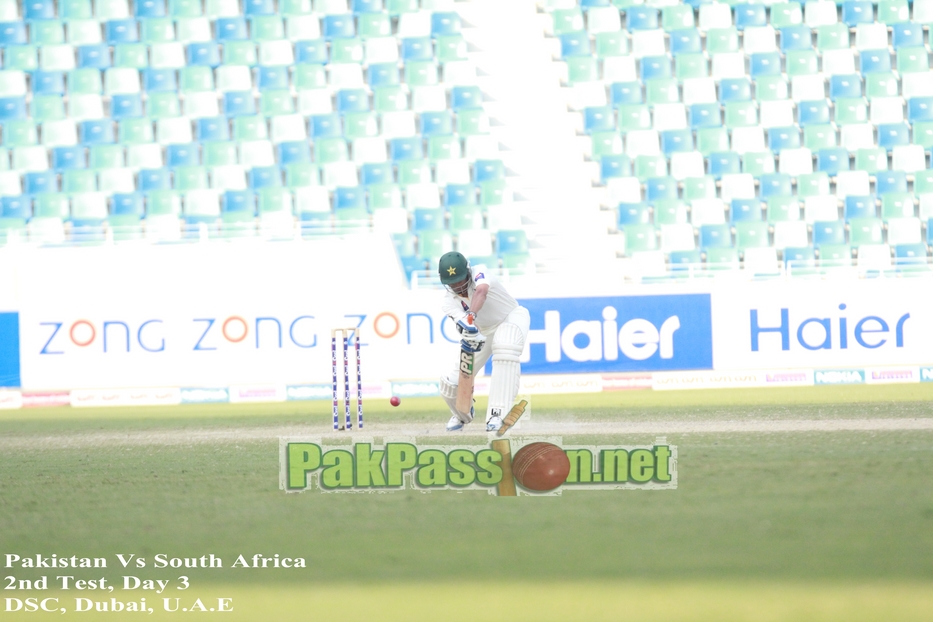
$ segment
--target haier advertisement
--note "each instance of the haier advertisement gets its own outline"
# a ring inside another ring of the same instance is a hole
[[[933,362],[933,310],[928,285],[908,280],[865,280],[856,282],[829,284],[821,282],[784,283],[751,283],[743,287],[717,293],[713,297],[714,366],[718,370],[816,368],[842,368],[905,365],[926,365]]]
[[[523,365],[523,373],[624,372],[643,371],[711,369],[713,365],[710,294],[683,294],[522,300],[531,313],[531,323]]]

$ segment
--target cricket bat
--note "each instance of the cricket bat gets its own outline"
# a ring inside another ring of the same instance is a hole
[[[470,412],[472,405],[474,385],[474,379],[473,372],[475,357],[475,353],[462,349],[460,353],[459,368],[460,372],[459,376],[456,401],[456,408],[461,414],[466,415]]]
[[[513,426],[514,426],[525,411],[527,404],[527,400],[522,400],[515,404],[503,420],[503,424],[497,432],[497,436],[501,436]]]
[[[498,452],[503,457],[500,463],[503,473],[502,480],[498,483],[497,488],[498,496],[517,496],[516,488],[514,478],[512,471],[512,460],[510,444],[509,440],[505,439],[491,441],[492,449]]]

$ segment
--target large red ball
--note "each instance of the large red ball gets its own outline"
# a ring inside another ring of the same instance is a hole
[[[400,403],[400,398],[396,396],[392,396],[390,400],[390,404],[394,407],[397,407]]]
[[[514,477],[524,488],[535,491],[549,491],[558,487],[566,481],[570,471],[570,462],[565,452],[559,447],[553,444],[544,442],[535,442],[523,447],[516,452],[512,462],[512,469]]]

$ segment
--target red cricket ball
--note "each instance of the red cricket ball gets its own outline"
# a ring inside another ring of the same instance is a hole
[[[396,396],[392,396],[390,399],[390,404],[394,407],[400,406],[399,405],[401,401],[400,398]]]
[[[518,450],[513,458],[512,465],[513,476],[526,489],[543,492],[555,489],[565,482],[570,472],[570,462],[563,449],[553,444],[544,442],[536,442],[525,446]]]

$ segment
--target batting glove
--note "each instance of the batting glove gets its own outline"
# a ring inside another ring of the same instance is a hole
[[[486,340],[485,336],[477,332],[477,333],[464,337],[461,341],[461,348],[465,351],[476,353],[480,351],[484,347]]]
[[[475,315],[472,313],[468,313],[457,322],[457,328],[461,335],[464,335],[468,337],[478,334],[478,329],[475,325]]]

